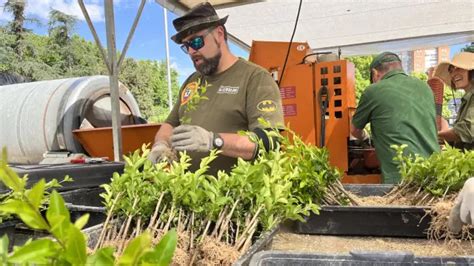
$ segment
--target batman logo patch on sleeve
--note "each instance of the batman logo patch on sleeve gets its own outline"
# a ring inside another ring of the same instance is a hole
[[[272,112],[276,111],[277,107],[276,103],[272,100],[262,100],[264,101],[260,101],[257,105],[257,109],[260,111],[265,112]]]

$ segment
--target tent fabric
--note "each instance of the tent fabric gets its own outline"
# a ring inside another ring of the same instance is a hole
[[[302,6],[294,41],[299,42],[308,42],[311,48],[316,51],[334,51],[341,47],[342,54],[349,55],[373,54],[382,51],[389,50],[397,52],[470,42],[474,42],[474,0],[459,0],[455,1],[441,0],[341,0],[330,1],[324,0],[304,0]],[[230,15],[226,26],[233,40],[241,46],[248,49],[251,45],[252,40],[273,41],[289,41],[293,30],[299,4],[299,0],[238,1],[225,0],[223,1],[209,1],[215,5],[219,16]],[[192,0],[171,1],[167,0],[155,0],[160,4],[176,14],[179,15],[200,1]]]

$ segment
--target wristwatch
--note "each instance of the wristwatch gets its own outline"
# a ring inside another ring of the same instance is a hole
[[[213,148],[220,150],[223,146],[224,145],[224,141],[221,136],[217,133],[214,133],[213,142]]]

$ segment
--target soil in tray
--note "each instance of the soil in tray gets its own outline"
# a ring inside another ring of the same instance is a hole
[[[278,232],[273,239],[270,250],[294,250],[308,252],[339,254],[347,254],[351,251],[379,251],[383,252],[398,251],[407,251],[411,252],[416,256],[433,256],[437,257],[470,256],[474,256],[474,247],[469,241],[453,242],[449,244],[445,244],[441,241],[438,242],[434,241],[419,239],[393,238],[369,237],[345,237],[333,236],[311,235],[302,235],[285,232]]]

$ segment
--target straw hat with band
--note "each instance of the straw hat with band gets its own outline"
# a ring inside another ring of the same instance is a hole
[[[444,81],[446,85],[447,84],[453,88],[455,88],[453,82],[452,84],[451,75],[449,71],[449,67],[452,66],[466,70],[470,71],[474,69],[474,53],[466,52],[462,52],[457,54],[453,57],[452,61],[445,61],[440,63],[437,67],[434,76],[438,77]]]
[[[216,26],[223,25],[226,23],[228,16],[222,17],[224,18],[219,18],[215,10],[210,3],[206,2],[198,5],[189,10],[186,14],[172,21],[177,33],[170,38],[176,43],[180,44],[184,38],[192,34],[211,27]]]
[[[378,67],[384,63],[393,62],[401,62],[401,61],[397,54],[390,52],[383,52],[375,57],[371,63],[369,67],[370,75],[370,82],[373,83],[372,70]]]

